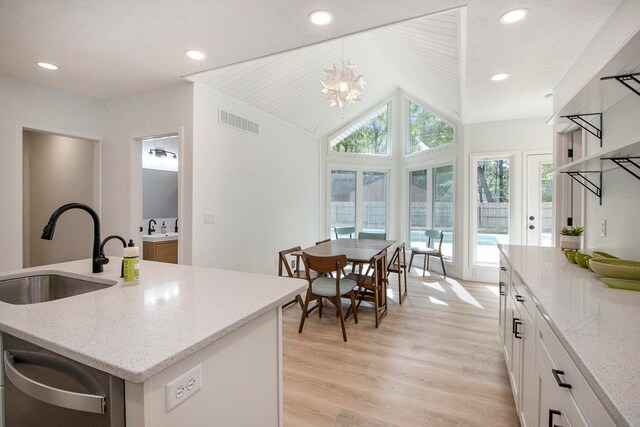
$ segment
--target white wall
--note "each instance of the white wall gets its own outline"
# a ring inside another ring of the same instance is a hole
[[[546,125],[547,117],[472,124],[464,126],[464,152],[460,161],[464,170],[464,196],[456,199],[463,216],[463,227],[465,239],[463,243],[463,257],[464,263],[463,278],[469,280],[489,281],[494,282],[498,280],[498,271],[494,268],[476,268],[471,265],[471,243],[470,234],[472,229],[470,211],[472,207],[471,198],[471,192],[475,192],[476,184],[471,182],[472,170],[472,157],[479,155],[513,156],[514,163],[511,168],[512,186],[511,200],[513,209],[511,228],[511,244],[523,244],[525,221],[524,220],[525,192],[526,179],[524,166],[527,154],[552,152],[553,128]]]
[[[190,239],[191,221],[191,163],[193,92],[191,83],[185,83],[171,88],[136,96],[107,102],[105,107],[106,121],[106,129],[103,147],[103,210],[102,214],[104,235],[119,234],[126,238],[133,238],[137,245],[142,247],[141,234],[138,229],[142,224],[142,196],[141,189],[142,173],[141,142],[135,140],[143,137],[179,133],[178,137],[182,142],[178,156],[180,164],[178,198],[185,211],[178,211],[181,236],[179,240],[179,263],[191,264],[191,244]],[[132,169],[136,170],[137,176],[132,175]]]
[[[99,149],[98,143],[94,141],[36,132],[25,131],[23,135],[24,174],[23,189],[25,208],[23,212],[24,250],[23,263],[25,267],[44,265],[87,258],[91,255],[93,242],[93,221],[87,213],[74,209],[61,216],[57,223],[54,239],[50,241],[41,240],[42,229],[48,221],[51,214],[62,205],[73,202],[82,203],[92,207],[99,206],[99,190],[94,181],[99,178],[97,156]]]
[[[269,115],[197,84],[194,90],[193,135],[193,265],[215,267],[243,271],[273,274],[277,271],[275,263],[279,250],[298,245],[303,247],[311,245],[319,239],[319,156],[318,137]],[[219,107],[260,124],[260,136],[218,124]],[[204,212],[214,212],[215,224],[203,224]]]
[[[22,128],[47,131],[58,134],[100,140],[103,133],[103,105],[96,100],[72,95],[42,86],[0,75],[0,99],[2,99],[2,114],[0,114],[0,149],[4,154],[0,159],[0,216],[0,259],[0,271],[22,268]]]

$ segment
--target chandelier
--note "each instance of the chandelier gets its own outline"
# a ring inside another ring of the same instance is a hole
[[[346,62],[341,58],[341,67],[337,69],[335,61],[330,69],[324,69],[325,76],[321,83],[323,87],[321,91],[325,96],[331,107],[337,106],[341,109],[354,103],[361,101],[360,96],[366,83],[361,74],[356,75],[354,71],[355,65],[348,60]]]

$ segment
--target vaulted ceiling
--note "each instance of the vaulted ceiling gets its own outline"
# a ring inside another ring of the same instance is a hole
[[[454,119],[459,119],[459,107],[460,103],[458,62],[458,11],[414,20],[284,53],[194,75],[187,78],[210,86],[219,91],[319,135],[325,135],[368,110],[377,106],[400,88],[420,100],[436,107]],[[330,68],[334,62],[339,66],[341,57],[356,64],[355,73],[363,73],[366,83],[362,102],[347,107],[342,110],[336,107],[330,108],[321,91],[322,87],[320,81],[324,75],[323,69]]]
[[[546,98],[621,0],[404,0],[400,3],[383,0],[313,0],[309,1],[273,0],[264,3],[253,0],[191,0],[187,1],[125,0],[86,1],[82,0],[0,0],[0,73],[101,100],[130,96],[179,84],[188,75],[306,129],[322,134],[352,116],[373,107],[398,87],[439,110],[466,123],[551,115],[551,100]],[[344,36],[344,57],[352,60],[368,82],[362,104],[341,111],[328,109],[318,92],[323,69],[340,58]],[[502,13],[516,7],[527,7],[531,12],[523,22],[507,26],[497,21]],[[315,9],[329,9],[336,19],[326,27],[315,27],[306,18]],[[183,51],[196,48],[208,55],[203,62],[190,61]],[[60,69],[54,73],[36,67],[38,60],[59,64]],[[511,73],[510,79],[496,84],[488,78],[499,71]]]

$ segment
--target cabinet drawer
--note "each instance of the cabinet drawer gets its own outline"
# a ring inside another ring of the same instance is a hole
[[[542,314],[538,312],[536,324],[537,330],[536,352],[543,358],[546,353],[550,361],[542,366],[549,371],[546,375],[552,375],[553,382],[562,396],[571,397],[581,412],[588,425],[602,427],[615,425],[601,403],[572,360]],[[545,375],[542,371],[539,375]],[[561,387],[560,383],[566,385]],[[550,370],[555,369],[555,373]]]
[[[501,295],[509,295],[510,290],[511,274],[511,267],[507,260],[505,256],[501,252],[500,257],[499,284],[499,290]]]
[[[531,318],[535,320],[537,309],[533,299],[527,289],[523,284],[523,282],[520,278],[517,273],[512,273],[512,293],[513,297],[517,304],[520,308],[524,307]]]

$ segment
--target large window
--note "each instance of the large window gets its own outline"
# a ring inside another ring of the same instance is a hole
[[[387,232],[387,211],[388,171],[348,170],[333,169],[329,172],[331,177],[330,208],[330,226],[341,227],[356,227],[356,231],[377,232]]]
[[[430,229],[442,230],[444,234],[442,250],[445,258],[453,259],[454,202],[454,172],[453,165],[441,166],[411,171],[409,177],[410,184],[409,193],[409,206],[410,246],[415,247],[426,247],[426,241],[425,230]]]
[[[408,100],[409,140],[409,153],[414,153],[454,143],[454,127],[450,124],[441,118],[428,111],[422,106]]]
[[[339,152],[378,155],[389,155],[389,119],[388,104],[385,105],[360,119],[344,130],[330,138],[329,142],[330,152]]]
[[[330,215],[331,221],[331,225],[338,227],[344,227],[355,226],[356,214],[356,171],[331,170],[331,211]]]
[[[510,162],[508,158],[475,160],[475,165],[477,181],[474,215],[476,216],[475,238],[475,253],[474,262],[480,264],[499,264],[498,244],[509,244],[510,218]]]

